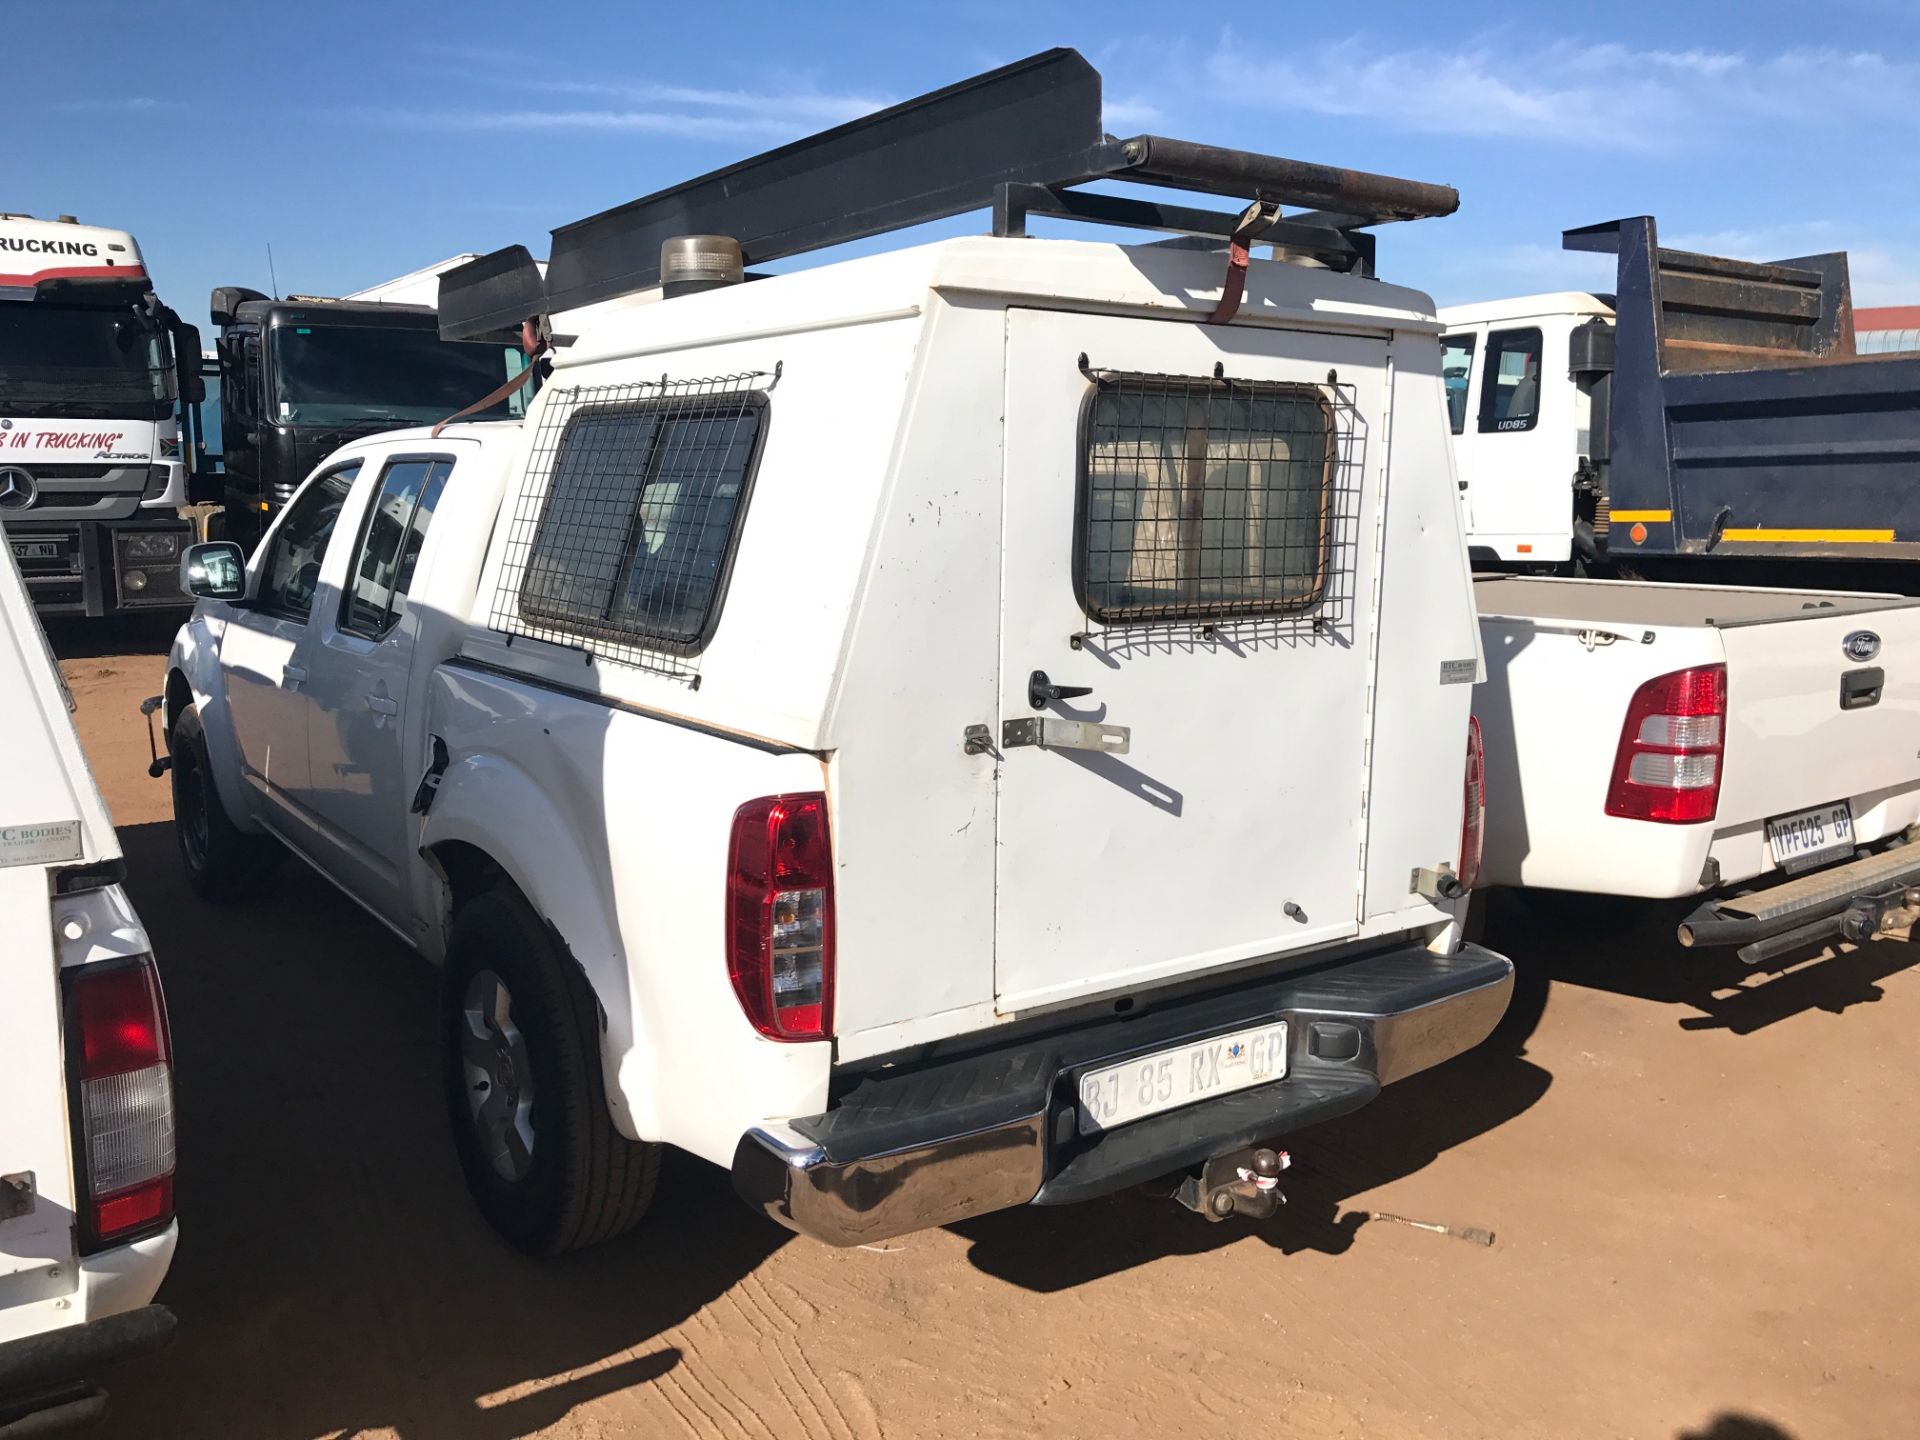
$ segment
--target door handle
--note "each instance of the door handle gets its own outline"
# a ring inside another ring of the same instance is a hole
[[[1840,709],[1852,710],[1874,706],[1880,701],[1884,685],[1884,670],[1879,666],[1842,673],[1841,681]]]
[[[1092,694],[1093,686],[1064,686],[1053,683],[1044,670],[1036,670],[1030,673],[1028,696],[1030,706],[1036,710],[1044,709],[1047,705],[1062,700],[1079,698]]]
[[[290,687],[295,687],[305,682],[308,675],[307,668],[287,663],[283,668],[283,683]]]
[[[367,708],[377,714],[385,716],[397,716],[399,708],[398,702],[392,698],[376,695],[367,695],[366,700]]]

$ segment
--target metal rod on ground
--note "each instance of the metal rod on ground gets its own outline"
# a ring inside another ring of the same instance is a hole
[[[1370,1220],[1399,1224],[1434,1233],[1450,1236],[1485,1246],[1493,1246],[1495,1239],[1493,1231],[1479,1227],[1458,1227],[1437,1223],[1420,1221],[1387,1212],[1368,1211]]]

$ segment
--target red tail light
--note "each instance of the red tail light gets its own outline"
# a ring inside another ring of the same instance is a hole
[[[831,1036],[834,971],[833,867],[825,795],[797,794],[762,798],[742,806],[735,815],[731,839],[727,891],[727,946],[729,975],[744,1013],[759,1033],[775,1040],[817,1040]]]
[[[143,956],[129,962],[103,962],[67,970],[76,1125],[83,1153],[77,1168],[82,1182],[81,1217],[85,1248],[96,1249],[165,1228],[174,1215],[175,1142],[170,1038],[162,996],[151,959]]]
[[[1727,698],[1727,667],[1718,664],[1674,672],[1648,681],[1633,696],[1622,731],[1605,806],[1607,815],[1665,823],[1697,823],[1715,818],[1721,780]]]
[[[1483,858],[1486,810],[1484,750],[1481,729],[1477,718],[1470,717],[1468,738],[1463,817],[1457,869],[1458,882],[1464,891],[1476,887]]]

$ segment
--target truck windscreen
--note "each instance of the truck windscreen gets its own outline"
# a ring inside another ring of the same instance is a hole
[[[365,418],[407,423],[436,423],[488,394],[526,365],[517,348],[480,343],[442,341],[434,330],[360,326],[282,325],[270,330],[273,418],[281,424],[349,424]],[[517,418],[524,413],[529,394],[520,391],[471,418],[478,419]]]
[[[51,416],[159,419],[171,412],[167,343],[164,334],[130,308],[85,307],[34,301],[0,304],[0,410]]]

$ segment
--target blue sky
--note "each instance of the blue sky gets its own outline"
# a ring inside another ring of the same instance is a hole
[[[1109,131],[1162,133],[1456,185],[1464,200],[1456,217],[1382,228],[1380,273],[1452,302],[1568,286],[1609,287],[1610,261],[1559,250],[1560,229],[1641,212],[1659,216],[1663,242],[1762,259],[1844,247],[1852,253],[1857,304],[1920,303],[1920,15],[1912,0],[1555,5],[1405,3],[1238,6],[967,0],[922,8],[899,4],[564,5],[480,0],[445,8],[337,0],[304,6],[7,0],[13,31],[33,41],[9,56],[10,134],[0,166],[0,207],[124,226],[139,236],[162,295],[199,323],[213,284],[267,286],[270,242],[282,290],[339,294],[455,253],[520,241],[542,255],[550,227],[1053,44],[1075,45],[1104,72]],[[976,218],[941,227],[952,234],[983,228]]]

